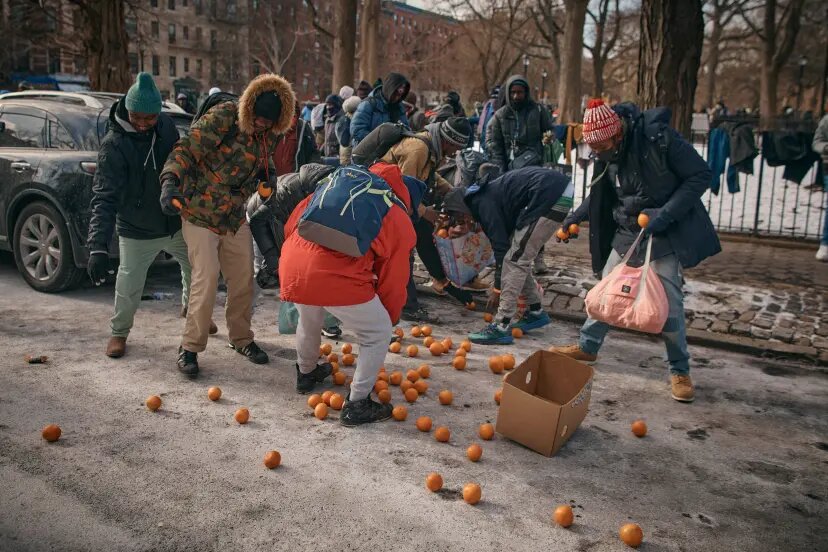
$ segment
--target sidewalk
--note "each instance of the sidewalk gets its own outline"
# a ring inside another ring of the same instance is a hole
[[[685,302],[689,342],[759,354],[775,354],[803,357],[828,365],[828,265],[814,260],[814,250],[766,244],[760,241],[722,241],[723,252],[685,273]],[[546,290],[544,301],[553,317],[579,323],[585,319],[584,300],[586,293],[596,282],[591,270],[587,239],[586,235],[567,244],[549,243],[546,249],[546,260],[551,272],[538,278]],[[425,282],[427,274],[420,269],[417,274]]]

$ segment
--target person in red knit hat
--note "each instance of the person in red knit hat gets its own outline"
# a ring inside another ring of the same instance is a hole
[[[641,213],[650,217],[642,232],[652,237],[651,267],[663,284],[669,304],[668,318],[662,331],[670,369],[672,398],[687,403],[694,399],[694,388],[690,377],[682,289],[682,271],[721,251],[716,232],[700,198],[710,184],[711,174],[707,164],[698,152],[669,125],[671,113],[668,108],[656,108],[642,112],[632,103],[623,103],[610,107],[598,98],[589,101],[584,117],[584,139],[597,157],[589,196],[564,222],[563,227],[588,220],[590,247],[593,271],[605,277],[619,264],[642,230],[638,223]],[[582,361],[594,361],[609,329],[606,323],[588,319],[581,328],[579,344],[549,349]],[[643,265],[644,248],[639,248],[630,260],[630,264]]]

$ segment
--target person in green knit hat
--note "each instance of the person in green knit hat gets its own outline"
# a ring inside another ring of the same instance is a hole
[[[150,74],[141,72],[127,94],[111,106],[107,132],[99,150],[91,203],[91,214],[87,242],[90,255],[86,270],[95,285],[101,285],[111,273],[108,246],[116,227],[118,233],[120,263],[116,277],[114,315],[111,319],[111,336],[106,348],[106,356],[117,358],[125,355],[126,343],[142,295],[148,268],[162,250],[174,257],[181,267],[182,281],[182,310],[187,311],[191,269],[186,244],[182,235],[180,217],[164,215],[158,201],[161,191],[159,175],[179,136],[172,119],[162,112],[161,95]],[[215,324],[210,330],[215,334]]]

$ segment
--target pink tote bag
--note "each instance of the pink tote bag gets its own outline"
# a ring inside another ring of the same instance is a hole
[[[586,311],[590,318],[618,327],[654,334],[660,334],[669,314],[669,307],[665,291],[659,277],[650,267],[652,247],[652,236],[648,240],[644,264],[638,268],[626,265],[644,235],[642,231],[620,263],[588,293],[585,299]]]

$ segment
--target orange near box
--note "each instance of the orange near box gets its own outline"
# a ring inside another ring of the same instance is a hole
[[[536,351],[506,376],[495,430],[504,436],[546,456],[553,456],[573,434],[588,412],[593,376],[593,367],[558,354],[545,351]]]

